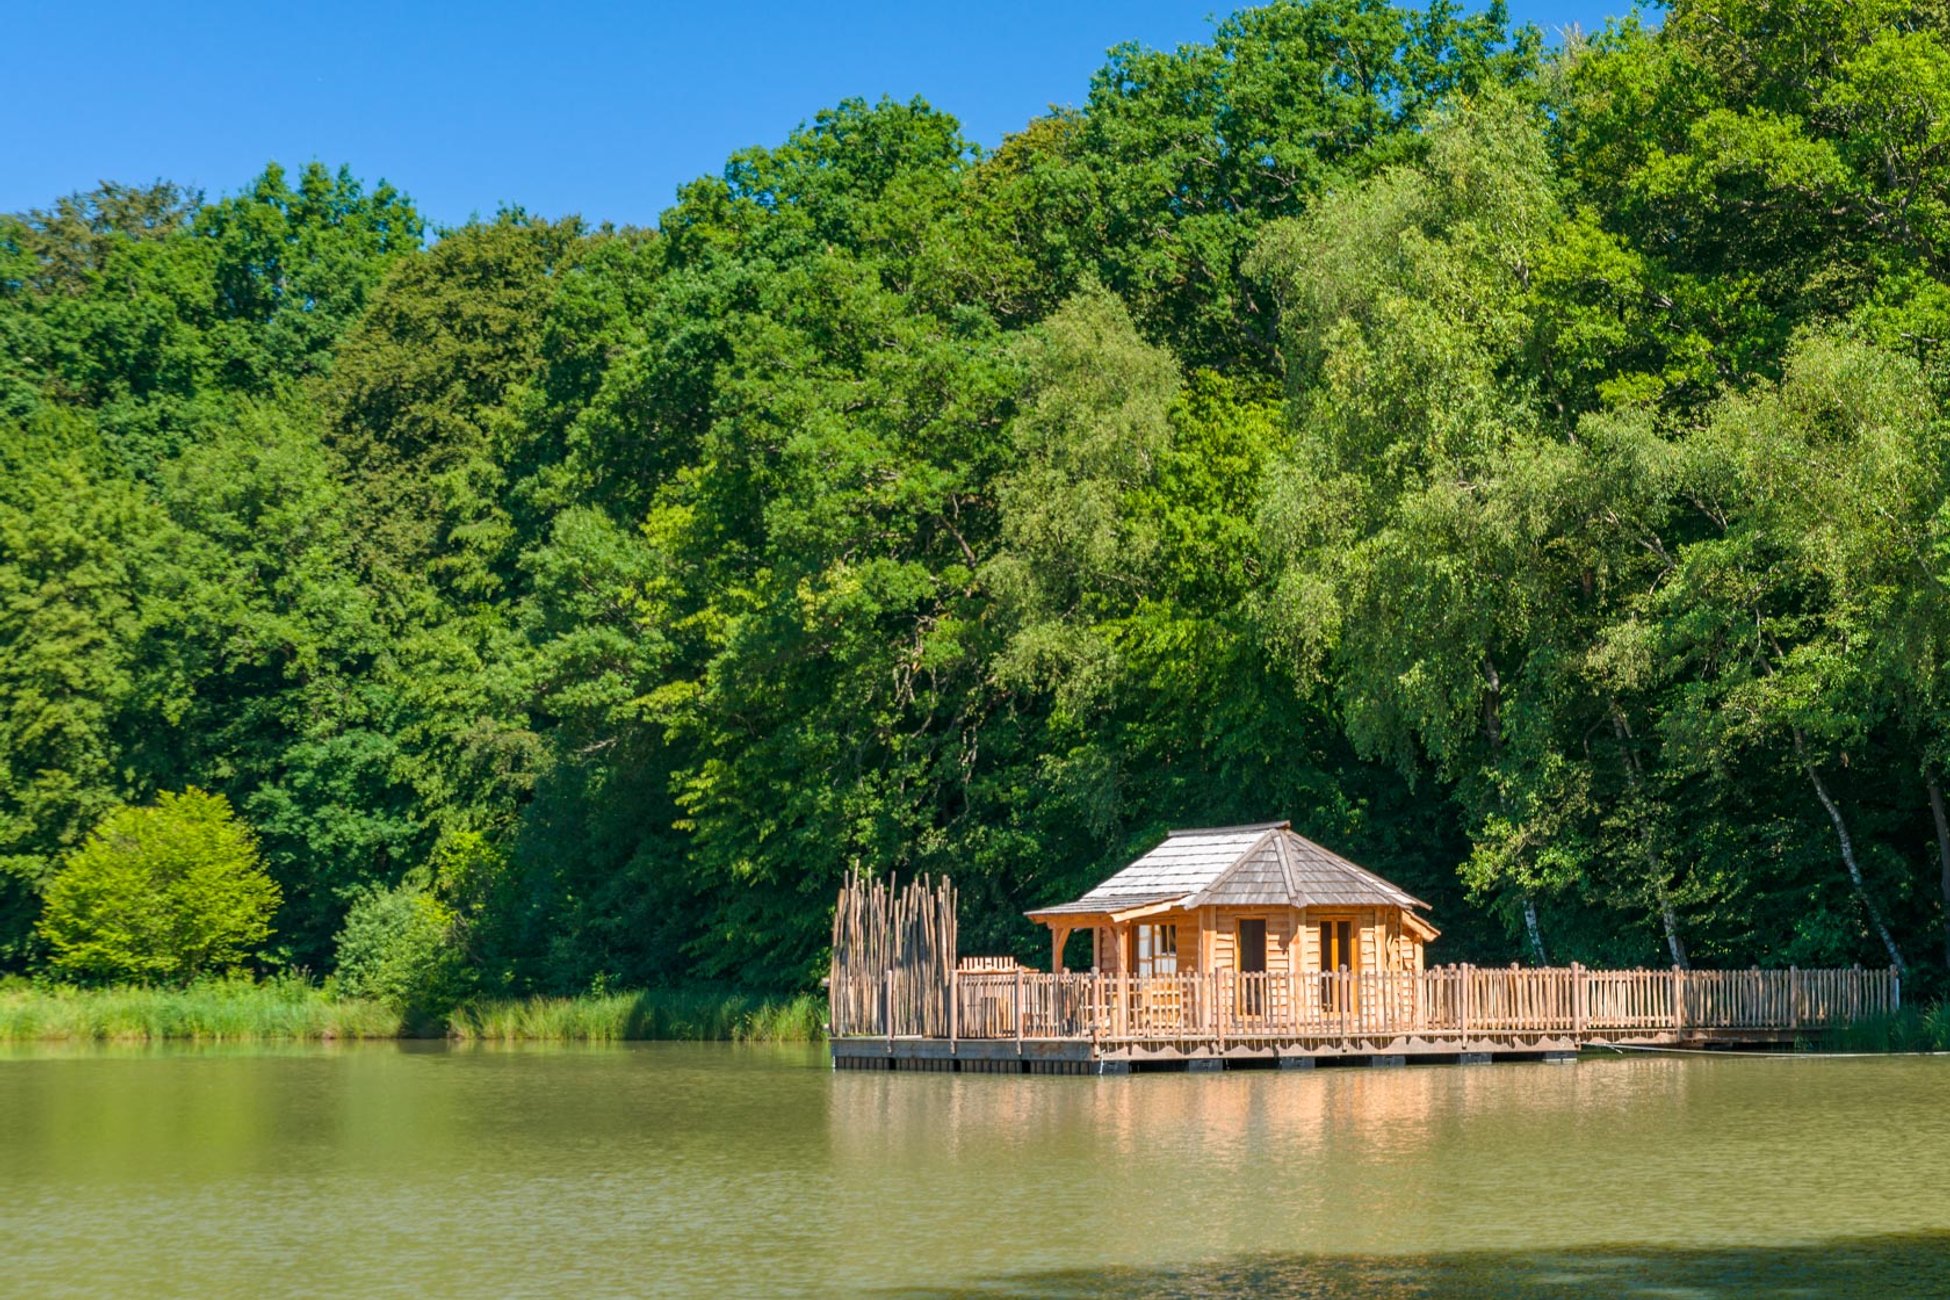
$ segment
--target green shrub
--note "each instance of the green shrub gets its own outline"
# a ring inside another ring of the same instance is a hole
[[[120,809],[110,814],[65,861],[47,885],[39,931],[51,950],[50,965],[56,972],[81,982],[178,983],[234,968],[271,934],[270,919],[280,900],[279,888],[262,869],[255,838],[223,797],[191,788],[180,794],[162,793],[154,807]]]
[[[471,977],[459,939],[459,920],[451,908],[418,882],[409,881],[391,889],[366,891],[355,901],[337,938],[337,989],[347,997],[374,999],[398,1011],[413,1023],[429,1023],[444,1015],[470,993]]]

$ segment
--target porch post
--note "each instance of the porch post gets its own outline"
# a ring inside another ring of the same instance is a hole
[[[1063,958],[1065,945],[1071,932],[1070,926],[1052,925],[1053,946],[1051,974],[1063,974]]]
[[[1128,996],[1127,923],[1114,923],[1112,927],[1113,944],[1117,976],[1118,1003],[1115,1022],[1117,1033],[1121,1037],[1128,1033],[1129,1000]]]

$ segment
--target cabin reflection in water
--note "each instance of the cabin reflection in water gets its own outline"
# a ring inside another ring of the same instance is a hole
[[[1156,1087],[1014,1085],[1008,1078],[922,1080],[886,1072],[847,1072],[827,1094],[826,1146],[841,1170],[940,1169],[942,1159],[983,1164],[1030,1144],[1062,1154],[1076,1178],[1105,1185],[1079,1202],[1116,1207],[1135,1169],[1156,1177],[1195,1166],[1219,1195],[1231,1181],[1213,1174],[1270,1151],[1282,1153],[1272,1167],[1290,1171],[1292,1194],[1318,1186],[1322,1169],[1383,1168],[1453,1148],[1477,1118],[1499,1123],[1518,1099],[1530,1126],[1626,1122],[1650,1085],[1678,1107],[1698,1080],[1685,1072],[1601,1076],[1589,1071],[1553,1068],[1514,1084],[1502,1070],[1319,1071],[1312,1087],[1280,1087],[1270,1075],[1227,1074],[1218,1080],[1156,1078]],[[1033,1183],[1018,1188],[1034,1201]]]
[[[1569,1059],[1585,1044],[1718,1046],[1791,1045],[1858,1018],[1898,1009],[1901,982],[1895,970],[1608,970],[1428,965],[1424,947],[1439,936],[1414,895],[1277,822],[1179,831],[1082,896],[1028,911],[1051,935],[1049,972],[1031,970],[1010,957],[958,956],[954,890],[947,880],[910,882],[904,890],[857,875],[842,889],[835,917],[829,994],[831,1051],[836,1068],[1116,1074],[1150,1068],[1217,1069],[1258,1064],[1298,1067],[1336,1061],[1398,1066],[1412,1060]],[[1087,934],[1090,968],[1072,971],[1065,962]]]

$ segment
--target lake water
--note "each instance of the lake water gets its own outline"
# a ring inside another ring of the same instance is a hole
[[[1950,1294],[1950,1059],[1588,1059],[1580,1063],[1080,1078],[830,1072],[821,1050],[688,1045],[495,1049],[390,1044],[276,1049],[16,1050],[0,1059],[0,1291],[17,1294],[933,1294],[1666,1295]]]

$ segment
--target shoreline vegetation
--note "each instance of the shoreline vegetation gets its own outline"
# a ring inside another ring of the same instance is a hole
[[[1897,1054],[1950,1052],[1950,1000],[1920,1006],[1905,1006],[1890,1014],[1864,1018],[1840,1027],[1822,1044],[1820,1050],[1835,1053],[1875,1054]]]
[[[125,986],[93,989],[25,984],[0,987],[0,1044],[55,1042],[301,1042],[445,1038],[465,1042],[725,1041],[751,1043],[814,1042],[824,1038],[824,1000],[809,994],[771,996],[703,990],[662,990],[501,999],[473,999],[449,1011],[427,1014],[402,1011],[376,999],[340,997],[296,979],[263,982],[211,981],[180,988]]]
[[[467,1043],[676,1041],[758,1043],[809,1043],[825,1041],[826,1001],[812,993],[765,995],[702,989],[670,989],[506,998],[474,998],[442,1013],[403,1011],[379,999],[342,996],[294,977],[261,981],[209,980],[178,988],[130,986],[87,988],[13,981],[0,983],[0,1045],[43,1043],[219,1043],[371,1041],[442,1038]],[[1950,1002],[1939,1002],[1853,1022],[1820,1039],[1802,1040],[1794,1050],[1809,1054],[1892,1054],[1950,1052]]]

